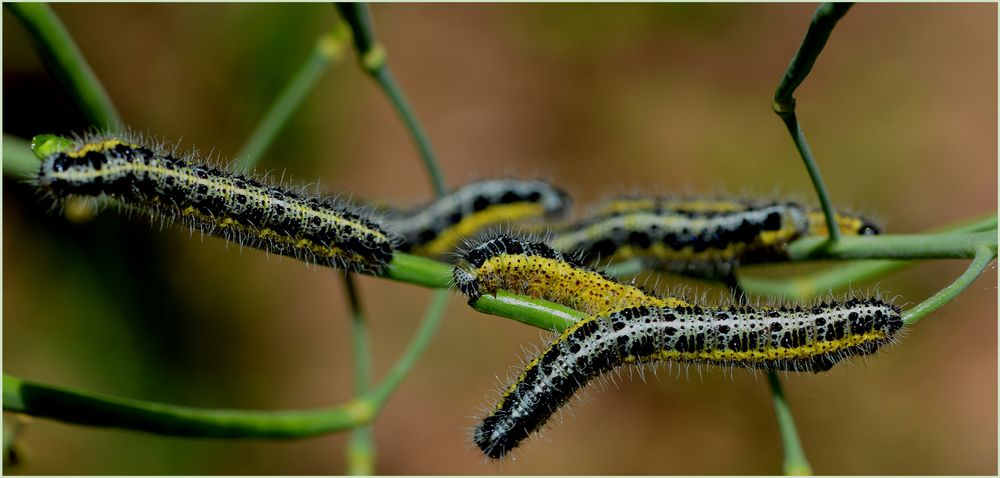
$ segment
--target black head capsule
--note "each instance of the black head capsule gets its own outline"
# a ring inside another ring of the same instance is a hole
[[[880,227],[872,222],[867,221],[863,221],[862,226],[858,229],[857,233],[860,235],[877,235],[881,233]]]

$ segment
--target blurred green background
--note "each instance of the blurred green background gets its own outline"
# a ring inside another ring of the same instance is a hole
[[[802,38],[815,5],[378,5],[373,7],[377,33],[389,52],[389,61],[433,141],[450,184],[506,174],[548,177],[572,192],[578,207],[619,192],[731,192],[813,198],[806,173],[770,103],[772,91]],[[194,406],[267,409],[319,407],[347,401],[353,387],[347,312],[339,273],[157,225],[107,212],[85,225],[70,224],[23,182],[3,178],[3,371],[28,379],[122,396]],[[782,453],[765,376],[741,371],[676,366],[632,380],[628,371],[594,388],[504,464],[487,463],[467,437],[477,414],[529,345],[540,345],[549,335],[511,321],[475,313],[455,296],[438,336],[375,424],[380,474],[779,474]],[[847,13],[797,97],[800,116],[835,202],[882,218],[889,232],[916,232],[997,210],[997,5],[861,5]],[[786,375],[785,384],[806,452],[818,474],[997,474],[997,277],[995,265],[956,301],[909,330],[900,345],[821,375]],[[231,159],[278,91],[336,17],[328,5],[58,5],[54,6],[131,128]],[[319,181],[322,190],[409,204],[427,201],[431,192],[409,138],[387,102],[350,59],[328,71],[261,164],[263,168],[300,182]],[[343,473],[345,434],[288,442],[250,442],[169,438],[32,420],[21,432],[26,463],[7,472],[42,474],[335,474]],[[83,131],[87,124],[43,68],[16,19],[3,12],[3,131],[20,136]],[[377,380],[402,352],[429,298],[428,290],[363,277],[360,287],[372,328]],[[934,261],[885,277],[876,288],[909,307],[946,285],[965,268],[965,261]],[[660,286],[677,285],[677,277],[660,277]]]

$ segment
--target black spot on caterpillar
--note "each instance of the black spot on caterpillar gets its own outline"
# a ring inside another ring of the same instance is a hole
[[[564,191],[544,181],[537,180],[494,179],[470,183],[424,206],[408,211],[387,211],[385,220],[386,228],[403,239],[398,250],[426,256],[438,257],[455,250],[462,239],[473,236],[480,231],[503,224],[515,224],[540,219],[557,217],[567,213],[571,201]]]
[[[492,412],[474,429],[473,440],[486,456],[499,460],[535,431],[578,390],[603,373],[627,364],[643,364],[669,361],[791,371],[825,371],[847,357],[873,354],[881,347],[894,341],[903,324],[899,308],[877,299],[852,299],[844,302],[808,307],[761,309],[746,307],[631,307],[589,317],[563,332],[548,349],[529,363],[519,377],[508,387]]]
[[[747,199],[726,199],[622,198],[607,202],[589,218],[558,232],[552,240],[553,247],[560,251],[578,253],[584,262],[604,261],[618,262],[638,257],[656,268],[699,277],[716,278],[727,275],[737,265],[787,260],[786,246],[792,241],[807,235],[826,235],[826,228],[822,212],[791,202],[764,203]],[[838,225],[844,234],[878,234],[879,228],[873,223],[857,215],[837,214]]]
[[[349,271],[380,274],[392,258],[392,238],[372,218],[343,204],[303,195],[275,186],[266,185],[252,178],[222,171],[213,167],[114,137],[100,136],[78,140],[56,150],[43,159],[35,182],[40,189],[60,200],[75,196],[92,197],[108,196],[124,209],[155,217],[162,217],[222,238],[269,252]]]

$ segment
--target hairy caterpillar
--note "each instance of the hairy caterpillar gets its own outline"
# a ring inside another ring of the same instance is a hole
[[[715,278],[726,275],[737,265],[785,260],[785,248],[789,242],[806,235],[826,235],[826,230],[822,212],[791,202],[760,203],[749,200],[717,199],[623,198],[610,201],[601,207],[590,218],[562,230],[555,235],[551,243],[556,250],[579,253],[583,262],[606,261],[613,263],[639,257],[660,269],[703,277]],[[844,234],[877,234],[880,230],[873,223],[859,216],[840,213],[837,217],[839,227]]]
[[[645,197],[637,196],[613,198],[599,205],[591,215],[595,217],[619,213],[642,211],[672,211],[694,215],[708,215],[722,213],[749,211],[764,204],[759,201],[747,198],[675,197]],[[881,227],[873,221],[858,214],[838,210],[835,215],[840,232],[846,235],[875,235],[881,233]],[[801,207],[805,210],[810,227],[808,236],[825,236],[827,231],[825,218],[822,209]]]
[[[464,252],[461,256],[469,267],[457,266],[454,270],[455,285],[473,302],[483,294],[495,294],[498,289],[547,300],[590,314],[623,307],[640,305],[659,306],[684,306],[685,302],[671,298],[664,299],[648,294],[637,287],[620,283],[565,256],[544,243],[527,241],[503,235],[481,243]]]
[[[392,257],[392,238],[371,218],[342,204],[305,196],[240,175],[236,175],[117,138],[85,138],[54,148],[43,160],[36,178],[37,187],[59,199],[75,196],[112,198],[124,209],[156,217],[163,217],[210,234],[269,252],[346,270],[376,274],[381,273]]]
[[[546,182],[537,180],[495,179],[470,183],[424,206],[408,211],[391,211],[386,214],[386,227],[402,239],[399,250],[425,256],[438,257],[455,250],[462,239],[499,224],[522,222],[563,215],[569,208],[570,202],[569,196],[562,190]]]
[[[518,378],[508,387],[492,412],[474,429],[473,440],[487,457],[499,459],[543,425],[547,419],[577,391],[598,376],[619,366],[670,361],[738,367],[816,372],[828,370],[844,358],[875,353],[882,346],[893,342],[902,325],[899,308],[877,299],[853,299],[840,303],[822,304],[809,308],[756,309],[749,307],[630,307],[588,317],[562,333],[548,349],[528,364]]]

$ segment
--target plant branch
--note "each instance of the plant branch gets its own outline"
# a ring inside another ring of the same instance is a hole
[[[784,475],[812,475],[811,467],[801,445],[796,426],[788,403],[785,397],[777,372],[773,370],[768,370],[767,375],[772,395],[772,402],[775,410],[784,451],[783,469]]]
[[[985,245],[995,250],[997,246],[997,236],[995,232],[977,232],[973,233],[956,233],[866,236],[843,237],[840,242],[827,247],[823,238],[803,238],[792,243],[789,247],[789,256],[792,261],[827,259],[930,259],[953,258],[971,258],[976,255],[978,246]]]
[[[997,256],[997,247],[990,248],[986,246],[980,246],[973,260],[965,272],[951,284],[923,302],[903,313],[903,322],[912,325],[927,315],[948,303],[969,286]]]
[[[773,280],[741,275],[739,279],[742,288],[750,293],[794,300],[803,300],[873,279],[914,264],[914,261],[894,260],[863,260],[849,263],[807,275],[781,280]],[[997,227],[997,217],[995,213],[971,222],[967,222],[930,232],[972,232],[995,231]]]
[[[767,370],[767,374],[784,454],[783,463],[783,471],[785,475],[811,475],[811,467],[802,447],[792,413],[784,394],[780,380],[775,370]],[[746,292],[740,284],[735,274],[731,273],[723,278],[721,282],[729,288],[735,302],[745,302],[747,297]]]
[[[364,3],[337,3],[336,6],[353,32],[354,44],[363,70],[372,77],[387,96],[404,123],[418,149],[425,168],[427,170],[436,196],[440,197],[446,193],[446,184],[442,175],[436,155],[428,138],[402,91],[396,83],[387,63],[385,51],[374,36],[374,30],[368,5]]]
[[[33,383],[3,374],[3,410],[82,425],[128,429],[163,435],[188,437],[265,439],[306,437],[345,430],[369,422],[371,416],[367,408],[356,402],[325,409],[294,411],[249,411],[194,408],[121,398],[66,388]]]
[[[780,81],[773,98],[772,109],[781,118],[789,132],[798,151],[807,169],[823,210],[828,230],[827,242],[831,245],[839,241],[841,237],[830,198],[821,174],[795,113],[796,104],[793,93],[808,75],[818,56],[823,49],[836,23],[851,7],[852,3],[823,3],[816,10],[804,39]]]
[[[369,392],[369,384],[371,372],[371,353],[369,333],[353,274],[349,273],[345,275],[344,287],[351,312],[351,331],[354,355],[355,381],[356,397],[365,397]],[[347,473],[351,475],[374,475],[374,466],[376,454],[373,431],[369,424],[352,429],[348,443],[347,450]]]
[[[389,397],[409,372],[417,358],[429,342],[442,318],[448,296],[446,291],[438,291],[434,295],[426,316],[407,349],[380,384],[362,398],[340,406],[323,409],[296,411],[250,411],[195,408],[113,397],[89,392],[28,382],[5,374],[3,378],[3,410],[82,425],[130,429],[149,433],[172,436],[218,438],[273,439],[299,438],[342,431],[370,424]]]
[[[438,290],[432,296],[431,301],[420,324],[418,329],[404,353],[397,361],[369,397],[374,407],[381,408],[409,372],[420,355],[429,343],[443,318],[448,299],[448,293],[444,290]]]
[[[350,37],[350,32],[346,24],[338,20],[332,30],[319,37],[309,57],[285,86],[239,151],[236,156],[242,168],[248,170],[253,168],[260,160],[289,119],[331,64],[338,62],[343,58],[346,45]]]
[[[62,23],[49,5],[41,3],[5,3],[5,7],[24,25],[43,63],[56,78],[92,124],[102,130],[116,130],[122,126],[121,120],[107,93]]]
[[[30,144],[27,140],[5,133],[3,136],[3,144],[2,148],[3,158],[3,171],[5,175],[22,180],[37,175],[39,168],[39,161],[32,152]]]

